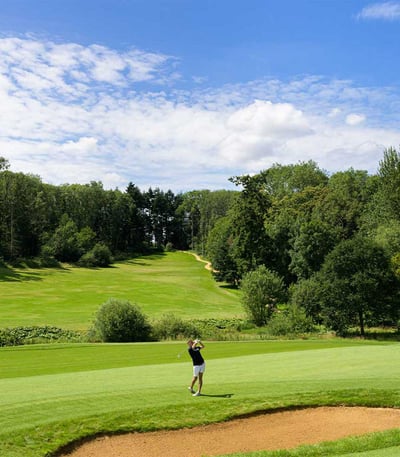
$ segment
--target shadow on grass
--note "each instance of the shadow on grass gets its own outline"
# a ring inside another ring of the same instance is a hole
[[[150,261],[158,260],[166,256],[165,252],[158,252],[156,253],[146,254],[142,254],[137,257],[138,258],[134,257],[127,260],[123,260],[122,263],[134,265],[146,266],[150,265]]]
[[[238,290],[238,286],[237,285],[229,284],[219,284],[218,286],[223,289],[236,290]]]
[[[205,397],[222,398],[230,398],[235,394],[230,393],[226,394],[203,394],[203,393],[200,395],[198,396]]]
[[[41,274],[34,272],[20,273],[11,268],[4,266],[0,266],[0,282],[13,282],[34,281],[38,281],[42,280]]]
[[[40,281],[43,279],[40,272],[31,271],[28,269],[36,269],[38,270],[48,268],[60,270],[67,272],[70,270],[59,263],[47,266],[41,265],[39,262],[32,260],[16,262],[11,265],[0,263],[0,282],[13,282],[36,281]]]

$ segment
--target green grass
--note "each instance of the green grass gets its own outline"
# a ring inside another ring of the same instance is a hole
[[[295,407],[337,404],[399,407],[400,343],[330,339],[297,341],[207,342],[204,352],[207,362],[204,396],[194,399],[186,391],[191,375],[190,363],[183,343],[91,344],[58,344],[0,348],[0,457],[45,457],[72,441],[99,433],[171,429],[221,421],[251,412]],[[53,325],[65,328],[84,329],[88,327],[97,308],[110,297],[125,299],[137,304],[152,319],[168,312],[187,318],[221,318],[238,317],[243,315],[238,292],[215,283],[205,266],[186,253],[169,253],[165,255],[143,257],[115,264],[112,268],[95,270],[67,266],[57,269],[20,268],[0,270],[0,327],[27,325]],[[392,457],[399,454],[400,432],[396,430],[286,451],[237,454],[241,456],[308,457],[327,455],[353,457]]]
[[[95,313],[101,304],[111,297],[128,300],[139,305],[143,312],[151,318],[159,317],[165,313],[173,313],[184,318],[235,317],[244,315],[238,292],[215,282],[210,273],[204,267],[204,263],[198,261],[191,255],[182,251],[164,254],[141,257],[128,261],[116,263],[111,268],[99,269],[77,268],[67,265],[59,269],[35,268],[0,268],[0,328],[28,325],[52,325],[68,329],[82,330],[89,327]]]
[[[189,395],[186,388],[191,377],[191,367],[187,354],[177,357],[185,345],[174,343],[83,345],[47,345],[0,349],[0,455],[6,457],[42,457],[71,441],[100,432],[140,431],[190,426],[224,420],[246,413],[287,407],[343,404],[356,405],[400,407],[399,379],[400,375],[400,345],[396,343],[380,343],[345,340],[230,343],[208,342],[204,351],[207,361],[204,390],[205,396],[194,398]],[[292,452],[247,454],[240,455],[276,456],[359,455],[363,457],[374,457],[378,448],[381,456],[389,457],[399,442],[399,432],[391,431],[362,438],[306,447]]]
[[[1,348],[0,367],[0,379],[73,372],[148,365],[153,365],[156,360],[159,365],[181,362],[186,362],[186,345],[181,342],[160,343],[146,344],[139,343],[131,344],[59,344],[37,345]],[[258,341],[237,343],[226,342],[217,344],[212,343],[207,352],[207,359],[228,358],[249,355],[283,352],[290,352],[353,346],[357,346],[364,343],[356,340],[332,339],[328,340],[319,340],[267,342]]]

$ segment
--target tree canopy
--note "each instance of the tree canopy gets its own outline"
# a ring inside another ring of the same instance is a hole
[[[52,185],[43,183],[39,176],[12,172],[6,159],[0,156],[0,258],[6,262],[35,257],[47,260],[104,265],[112,261],[112,256],[128,256],[156,249],[190,249],[208,258],[212,262],[214,279],[242,289],[244,296],[254,274],[260,284],[273,284],[277,277],[283,289],[277,301],[289,296],[288,303],[301,308],[315,322],[342,331],[352,325],[358,325],[363,334],[365,325],[387,323],[397,325],[399,304],[400,258],[400,155],[394,147],[384,150],[377,174],[371,175],[365,171],[351,169],[330,174],[311,161],[290,165],[275,164],[257,174],[231,177],[231,181],[237,185],[237,190],[195,190],[178,194],[155,187],[143,191],[131,182],[124,191],[118,189],[106,190],[101,183]],[[260,324],[269,319],[270,314],[252,319]]]

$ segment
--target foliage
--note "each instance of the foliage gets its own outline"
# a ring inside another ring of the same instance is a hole
[[[311,318],[307,316],[304,309],[297,305],[289,305],[283,309],[275,311],[272,316],[267,325],[266,330],[268,333],[274,336],[288,336],[292,337],[304,334],[315,332],[316,329]]]
[[[165,314],[158,320],[152,323],[152,335],[155,340],[166,340],[171,339],[175,340],[197,336],[199,336],[199,334],[195,324],[189,321],[181,319],[173,314]]]
[[[0,171],[5,170],[9,168],[9,164],[8,159],[7,161],[4,157],[0,156]]]
[[[321,284],[319,297],[325,321],[335,330],[342,332],[351,324],[357,322],[360,328],[360,332],[363,336],[366,318],[378,320],[386,316],[398,316],[400,304],[399,299],[400,285],[393,273],[390,266],[390,260],[383,249],[371,240],[358,237],[339,243],[327,256],[321,271]]]
[[[60,341],[77,342],[81,341],[83,336],[80,332],[62,329],[57,327],[47,326],[31,326],[29,327],[20,327],[0,329],[0,346],[14,346],[40,342],[50,342]]]
[[[264,325],[268,322],[276,308],[277,304],[285,301],[286,297],[286,292],[282,278],[272,271],[267,269],[263,264],[255,270],[246,274],[241,283],[242,297],[242,303],[249,317],[256,325],[260,326]]]
[[[178,209],[178,213],[183,215],[183,228],[187,236],[189,249],[205,256],[207,240],[216,223],[222,218],[226,217],[238,193],[233,191],[223,190],[212,191],[206,190],[192,191],[185,193],[182,197],[182,202]]]
[[[293,244],[293,247],[290,252],[291,260],[289,268],[299,279],[307,279],[320,269],[325,257],[328,253],[335,245],[338,237],[336,231],[332,226],[325,223],[319,223],[315,221],[311,221],[301,225],[299,232]]]
[[[374,190],[374,180],[365,171],[353,170],[352,168],[346,171],[336,173],[331,176],[327,185],[325,194],[316,204],[314,211],[315,217],[338,230],[341,239],[348,239],[352,237],[360,230],[363,213],[370,200],[372,199]]]
[[[391,258],[391,266],[393,270],[394,273],[399,281],[400,281],[400,252],[399,252]]]
[[[223,319],[219,318],[211,318],[209,319],[197,319],[192,321],[197,330],[197,335],[203,339],[207,339],[216,341],[235,340],[240,338],[240,333],[246,330],[250,325],[246,320],[237,318]]]
[[[389,205],[392,215],[399,221],[400,209],[400,153],[394,148],[391,147],[384,150],[384,158],[379,162],[379,175],[381,179],[381,189],[380,189]]]
[[[75,222],[66,214],[64,214],[59,225],[51,238],[44,247],[44,252],[43,253],[45,257],[52,256],[58,260],[64,262],[76,262],[83,253],[83,248],[77,240],[81,240],[84,244],[86,246],[88,242],[87,229],[81,234],[79,234],[78,228]]]
[[[398,220],[392,219],[386,222],[379,224],[376,229],[371,233],[376,243],[380,245],[389,254],[387,255],[393,256],[400,252],[400,225]]]
[[[328,178],[325,172],[320,169],[315,162],[311,160],[307,162],[300,162],[294,165],[285,165],[275,164],[270,168],[260,173],[261,176],[264,183],[264,187],[268,194],[275,197],[276,199],[280,199],[289,195],[301,192],[302,191],[309,187],[317,187],[321,185],[325,185],[328,181]]]
[[[207,255],[211,262],[213,269],[213,274],[217,281],[224,281],[234,285],[238,285],[240,277],[232,249],[232,225],[230,220],[227,216],[218,220],[209,234],[206,248]]]
[[[302,280],[294,284],[289,288],[290,302],[293,306],[299,307],[305,310],[307,316],[312,318],[313,322],[320,325],[323,321],[321,313],[321,307],[320,298],[322,294],[322,282],[317,274],[315,274],[310,278]]]
[[[8,262],[40,256],[48,266],[53,260],[88,266],[109,265],[111,257],[130,258],[133,254],[158,251],[163,252],[190,248],[212,261],[214,279],[238,288],[245,275],[262,265],[277,274],[299,299],[307,283],[299,283],[317,276],[329,253],[344,240],[351,240],[361,236],[366,240],[376,242],[393,261],[383,265],[388,276],[398,267],[397,255],[400,251],[399,209],[400,205],[400,154],[392,147],[384,151],[377,175],[369,175],[366,171],[352,169],[329,174],[312,161],[288,165],[275,164],[255,175],[236,176],[229,179],[241,189],[234,191],[194,190],[181,195],[155,188],[142,191],[131,182],[125,191],[104,189],[101,182],[55,186],[42,183],[40,177],[10,172],[7,159],[0,160],[0,258]],[[387,295],[386,306],[380,306],[380,312],[361,313],[361,327],[378,323],[395,324],[398,319],[396,308],[397,290],[395,286]],[[343,302],[321,274],[321,286],[326,286],[325,296],[332,300],[330,311],[325,316],[325,322],[348,322],[354,319],[353,313],[337,312]],[[318,324],[322,319],[322,306],[309,296],[304,306],[307,314]],[[346,288],[345,284],[337,283],[335,287]]]
[[[149,340],[151,328],[146,317],[141,311],[137,305],[134,305],[127,301],[111,298],[102,304],[96,314],[93,326],[95,333],[103,342],[126,342],[145,341]]]
[[[259,265],[268,264],[272,253],[272,241],[264,227],[269,209],[271,206],[271,198],[265,190],[263,176],[243,176],[234,180],[235,184],[243,186],[243,190],[236,200],[229,215],[231,223],[231,255],[237,267],[238,275],[240,279],[248,272],[254,269]]]
[[[92,249],[84,254],[79,260],[79,264],[86,267],[108,267],[112,262],[112,257],[110,249],[103,243],[96,243]]]

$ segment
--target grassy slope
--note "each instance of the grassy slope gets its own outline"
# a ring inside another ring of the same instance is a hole
[[[237,343],[209,343],[204,351],[208,359],[204,393],[210,395],[194,399],[185,390],[191,376],[191,369],[186,353],[178,360],[177,355],[182,348],[175,343],[157,344],[89,346],[64,346],[54,349],[47,347],[7,349],[0,350],[3,377],[0,381],[0,454],[5,457],[25,457],[42,456],[73,439],[101,431],[140,430],[180,427],[226,419],[233,416],[253,411],[281,407],[324,404],[354,404],[400,406],[400,393],[398,389],[400,365],[391,363],[400,356],[400,344],[372,344],[341,341],[319,341],[313,346],[307,341],[281,343],[277,342]],[[87,347],[99,356],[102,350],[105,357],[98,357],[98,366],[87,367]],[[385,446],[374,443],[375,448],[394,446],[394,435],[386,436]],[[361,445],[352,443],[351,451],[358,451]],[[54,368],[54,360],[59,360],[58,373]],[[74,358],[68,356],[68,351],[76,351]],[[35,374],[34,365],[42,367]],[[319,453],[303,455],[332,455]]]
[[[144,313],[150,317],[158,317],[167,312],[176,314],[186,318],[195,317],[226,317],[239,316],[243,314],[238,292],[221,286],[214,281],[209,271],[204,268],[204,263],[199,262],[189,253],[175,252],[161,255],[142,257],[129,261],[117,263],[111,268],[97,270],[67,266],[59,269],[43,269],[21,268],[12,270],[0,268],[0,327],[11,327],[21,325],[53,325],[65,328],[84,329],[89,326],[98,307],[110,297],[126,299],[139,305]]]
[[[251,411],[300,405],[335,404],[358,404],[400,407],[398,384],[400,369],[393,361],[399,357],[400,345],[376,344],[335,340],[325,341],[226,343],[208,343],[206,350],[208,364],[205,393],[211,395],[194,399],[185,391],[192,370],[185,354],[178,358],[182,343],[119,345],[67,345],[35,346],[0,349],[0,456],[5,457],[39,457],[74,439],[102,431],[144,430],[181,427],[220,420]],[[125,298],[140,305],[144,312],[154,318],[168,311],[187,317],[225,317],[241,315],[238,293],[218,286],[201,263],[186,253],[172,253],[165,256],[153,256],[120,263],[109,269],[101,270],[66,268],[57,270],[35,269],[0,270],[0,327],[20,325],[47,324],[70,328],[84,328],[88,326],[97,307],[109,297]],[[296,456],[345,455],[349,457],[392,457],[399,454],[400,433],[389,432],[362,439],[344,440],[337,444],[324,444],[290,452],[258,453],[263,456]],[[360,454],[360,449],[371,449]]]

